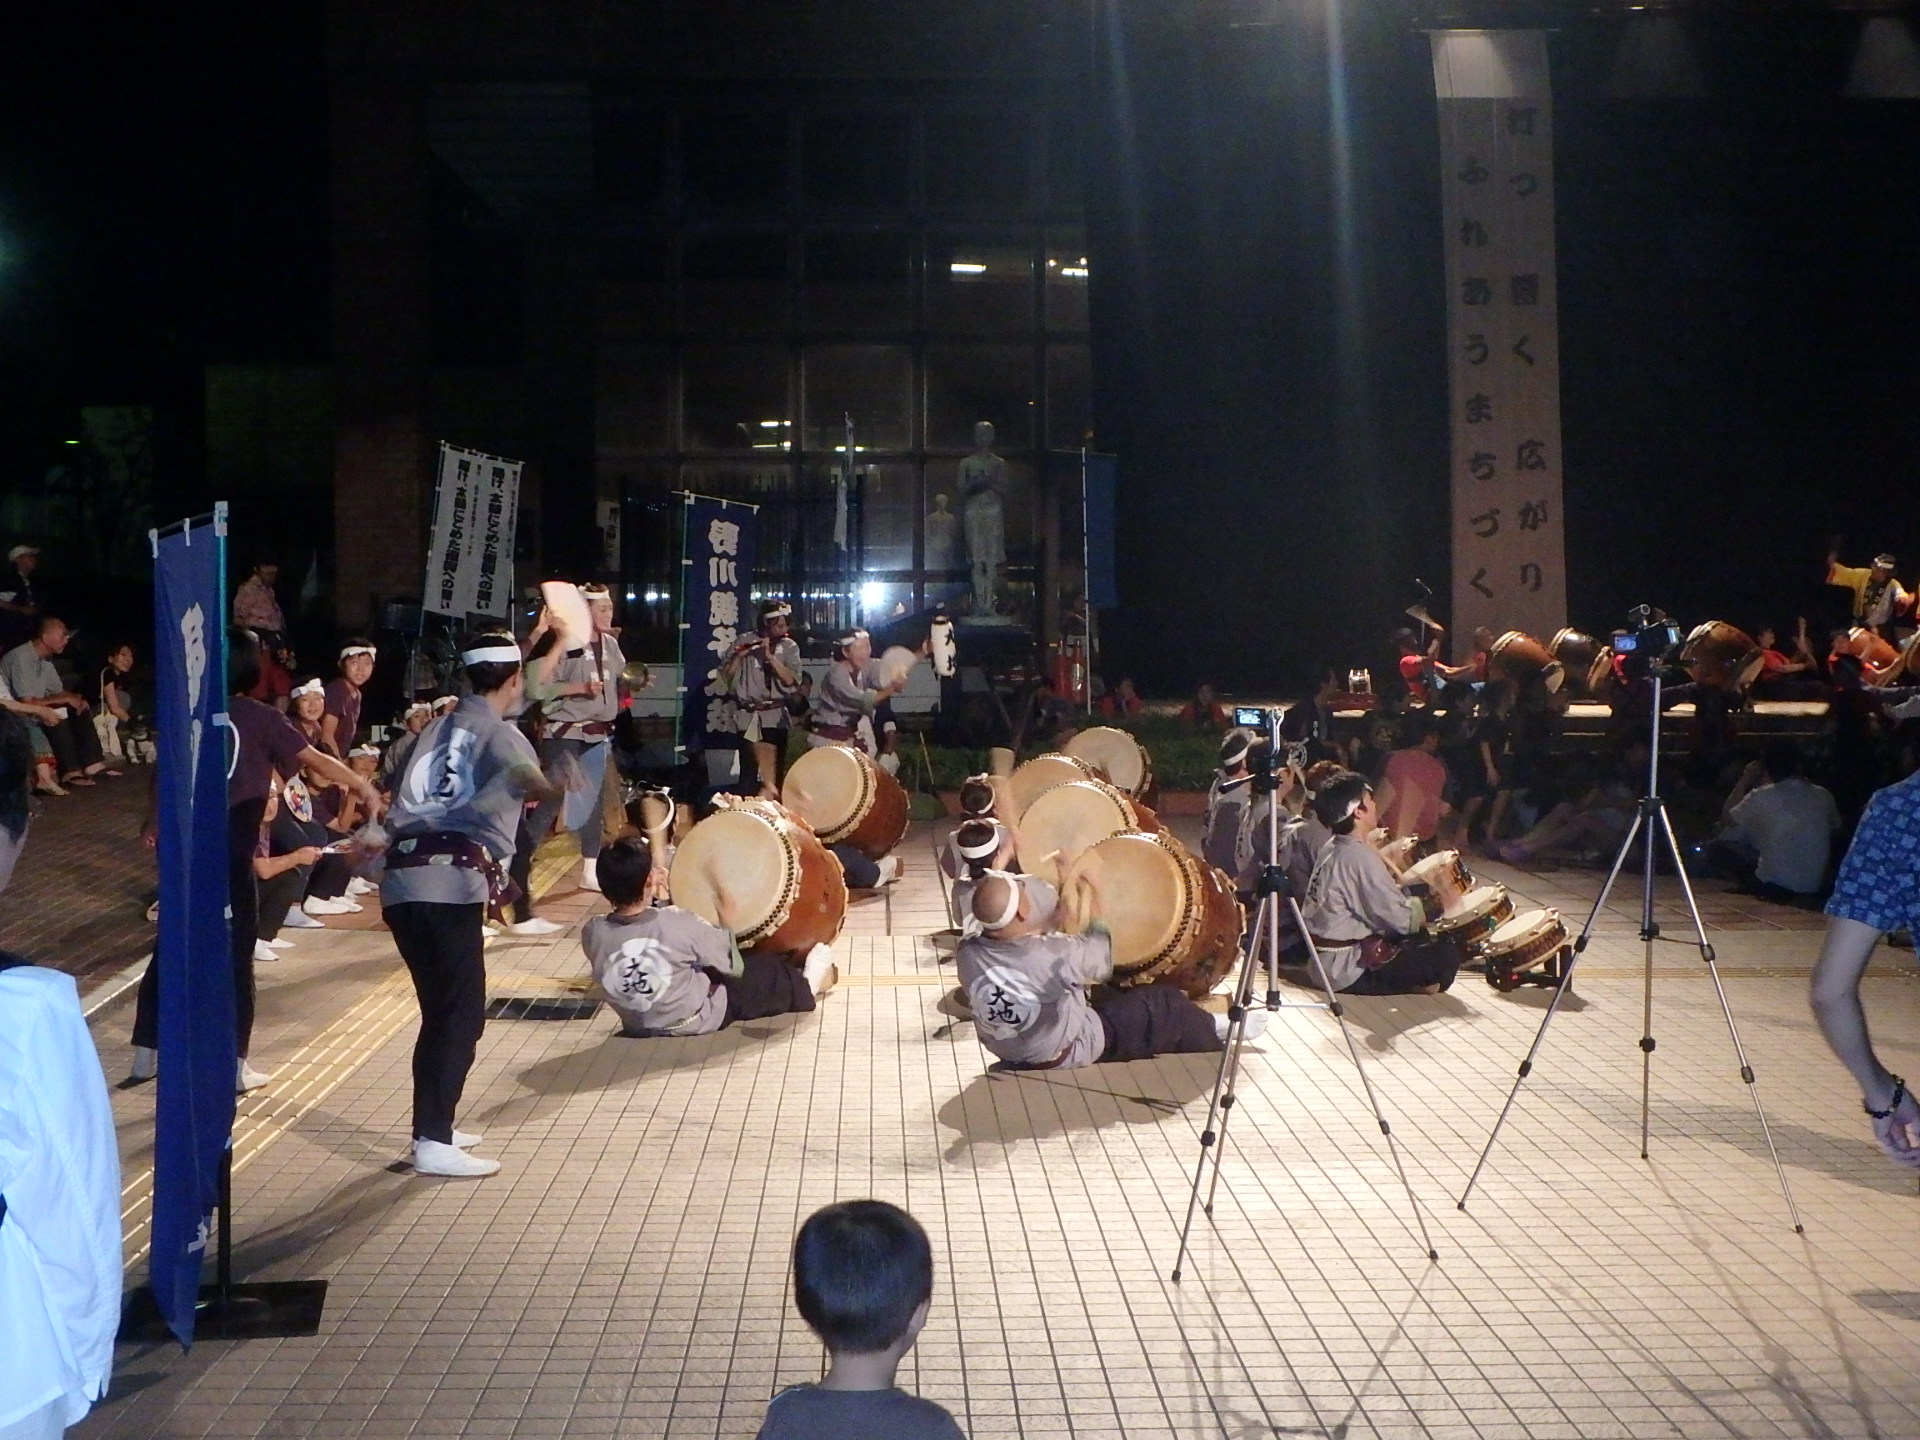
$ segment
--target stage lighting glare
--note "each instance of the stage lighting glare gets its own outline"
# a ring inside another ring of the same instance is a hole
[[[860,599],[863,608],[869,610],[876,609],[884,603],[886,590],[882,583],[875,581],[863,582],[860,588]]]
[[[952,261],[949,266],[950,273],[958,275],[980,275],[986,273],[987,267],[983,262]]]

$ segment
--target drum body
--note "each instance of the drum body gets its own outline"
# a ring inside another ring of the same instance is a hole
[[[1156,782],[1150,754],[1134,736],[1123,730],[1103,726],[1081,731],[1068,740],[1063,748],[1066,755],[1092,763],[1102,771],[1105,779],[1134,799],[1151,803]]]
[[[807,823],[825,845],[847,844],[874,860],[882,859],[900,844],[910,821],[909,800],[904,787],[864,752],[842,744],[811,747],[792,763],[782,787],[782,803],[796,816]]]
[[[1586,694],[1596,701],[1610,705],[1616,702],[1622,693],[1622,687],[1613,665],[1615,657],[1613,650],[1609,646],[1598,654],[1587,671],[1586,680]]]
[[[1749,635],[1726,622],[1708,621],[1693,629],[1682,649],[1679,661],[1697,684],[1743,692],[1761,672],[1765,657]],[[1892,657],[1892,648],[1887,646],[1888,658]]]
[[[1489,651],[1489,666],[1491,670],[1517,683],[1536,679],[1550,692],[1557,692],[1564,680],[1564,669],[1545,645],[1523,632],[1509,631],[1499,637]]]
[[[1110,836],[1127,831],[1158,833],[1162,827],[1152,811],[1131,801],[1119,788],[1099,779],[1081,779],[1044,791],[1025,811],[1016,830],[1016,852],[1022,870],[1058,886],[1060,869],[1057,854],[1077,855]]]
[[[1037,756],[1021,764],[1011,772],[1008,782],[1009,797],[1016,813],[1012,819],[1017,820],[1040,795],[1057,786],[1080,780],[1106,780],[1098,767],[1090,761],[1059,753],[1050,753]]]
[[[1592,694],[1591,683],[1595,662],[1607,648],[1591,636],[1570,627],[1557,631],[1547,646],[1553,658],[1562,666],[1568,687],[1577,695]]]
[[[1864,627],[1855,627],[1848,631],[1846,637],[1836,648],[1836,653],[1850,655],[1861,660],[1864,666],[1876,669],[1883,669],[1897,658],[1899,652],[1891,643]]]
[[[1450,874],[1456,887],[1464,894],[1475,888],[1475,879],[1459,852],[1454,850],[1440,850],[1407,866],[1400,874],[1402,885],[1418,885],[1431,890],[1434,877],[1443,874]]]
[[[1473,947],[1472,957],[1485,965],[1488,983],[1496,990],[1510,991],[1525,983],[1557,985],[1564,972],[1564,959],[1571,950],[1571,939],[1557,909],[1538,909],[1516,914]]]
[[[1112,983],[1120,988],[1168,981],[1197,1001],[1229,974],[1238,957],[1243,918],[1229,879],[1165,833],[1124,832],[1100,841],[1090,852],[1096,859],[1090,870],[1095,917],[1111,931],[1115,966]]]
[[[677,847],[669,875],[674,903],[720,925],[719,898],[724,892],[737,923],[734,933],[742,949],[789,954],[800,960],[814,944],[831,942],[841,929],[847,906],[847,890],[839,862],[807,826],[774,802],[752,799],[735,802],[695,824]]]
[[[1515,908],[1510,895],[1503,885],[1489,884],[1468,891],[1457,906],[1434,921],[1430,927],[1433,933],[1450,941],[1455,948],[1460,963],[1464,965],[1474,958],[1474,949],[1481,942],[1488,939],[1513,917]]]

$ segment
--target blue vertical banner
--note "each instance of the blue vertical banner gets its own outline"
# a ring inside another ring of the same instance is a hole
[[[228,781],[230,747],[226,700],[225,585],[226,509],[224,502],[211,514],[153,533],[159,922],[153,961],[159,968],[159,1022],[150,1285],[162,1318],[184,1346],[192,1343],[202,1263],[212,1245],[213,1217],[235,1112],[237,1067],[234,982],[229,934]]]
[[[757,506],[689,493],[683,495],[681,618],[680,627],[683,681],[677,753],[700,752],[713,743],[734,744],[743,720],[732,697],[716,692],[720,666],[740,635],[756,628],[751,582],[757,532]]]
[[[1107,608],[1119,605],[1115,560],[1117,458],[1111,455],[1083,451],[1086,564],[1086,589],[1089,603],[1096,607]]]

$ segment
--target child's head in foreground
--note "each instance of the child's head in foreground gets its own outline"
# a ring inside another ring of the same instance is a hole
[[[933,1286],[933,1262],[929,1240],[922,1226],[901,1208],[879,1200],[858,1200],[829,1205],[809,1216],[796,1237],[793,1254],[794,1291],[800,1315],[834,1354],[873,1354],[897,1349],[904,1354],[923,1325]]]

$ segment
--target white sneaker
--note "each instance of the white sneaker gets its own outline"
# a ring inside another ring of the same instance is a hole
[[[413,1169],[419,1175],[459,1178],[478,1178],[494,1174],[501,1168],[499,1162],[472,1157],[454,1145],[416,1138],[413,1143]]]
[[[517,936],[541,936],[562,933],[567,927],[541,917],[536,916],[524,921],[512,923],[506,926],[506,933]]]
[[[358,876],[351,878],[346,892],[347,896],[359,896],[373,893],[376,887],[368,881]]]
[[[595,892],[599,892],[601,888],[597,880],[597,859],[588,858],[582,860],[582,874],[580,884],[580,888]]]
[[[822,996],[836,984],[839,977],[831,946],[825,943],[817,943],[809,952],[803,966],[803,975],[816,998]]]
[[[262,942],[268,947],[277,951],[292,948],[296,942],[282,938],[275,939]]]
[[[898,882],[902,873],[902,863],[898,855],[888,855],[878,862],[879,875],[876,888],[883,888]]]
[[[128,1079],[132,1082],[144,1082],[153,1080],[157,1074],[157,1049],[150,1047],[135,1045],[132,1051],[132,1061]]]
[[[256,940],[253,952],[253,959],[256,963],[277,961],[280,957],[276,950],[265,941]]]
[[[343,899],[323,899],[309,896],[303,903],[301,908],[308,916],[322,916],[343,914],[356,911],[361,907]]]
[[[272,1078],[271,1073],[253,1069],[246,1058],[240,1058],[237,1067],[236,1090],[237,1094],[243,1094],[266,1085]]]
[[[456,1130],[452,1131],[452,1143],[455,1147],[463,1150],[472,1148],[482,1143],[485,1138],[481,1135]]]
[[[1263,1007],[1250,1006],[1247,1010],[1244,1027],[1244,1039],[1250,1041],[1258,1038],[1267,1027],[1271,1013]],[[1231,1025],[1230,1016],[1224,1013],[1214,1015],[1216,1034],[1224,1042],[1228,1039]]]
[[[290,908],[282,924],[283,928],[296,929],[310,929],[321,930],[326,928],[321,921],[310,916],[300,907]]]

